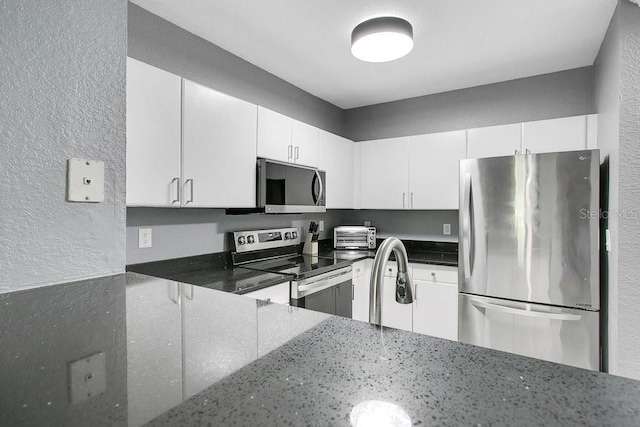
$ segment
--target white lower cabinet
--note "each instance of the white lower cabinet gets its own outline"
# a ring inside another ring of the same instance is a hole
[[[458,337],[458,301],[457,268],[453,267],[413,264],[413,282],[415,290],[413,308],[413,332],[420,333],[446,339],[457,341]]]
[[[384,281],[382,287],[382,325],[408,331],[412,331],[412,314],[413,304],[401,304],[397,303],[395,297],[397,273],[397,263],[394,261],[389,261],[385,269]],[[409,268],[409,274],[411,277],[411,268]]]
[[[278,304],[289,305],[290,301],[290,282],[285,282],[255,291],[244,294],[243,295],[253,298],[267,301]]]
[[[352,313],[352,319],[361,321],[369,322],[369,310],[370,288],[370,283],[371,269],[373,261],[370,258],[365,260],[354,263],[352,268],[353,276],[352,280],[353,288]]]

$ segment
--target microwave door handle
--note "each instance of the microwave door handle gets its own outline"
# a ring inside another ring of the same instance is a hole
[[[314,205],[317,205],[318,203],[319,198],[317,194],[316,196],[315,186],[316,188],[316,182],[318,178],[318,174],[314,174],[311,184],[311,192],[312,198]]]
[[[312,196],[314,204],[315,205],[317,206],[323,193],[323,187],[322,180],[321,176],[317,170],[315,171],[314,172],[314,176],[312,180]],[[319,189],[318,193],[316,195],[315,187],[316,189],[316,183],[318,183]]]
[[[324,190],[322,179],[322,178],[319,172],[316,169],[315,173],[315,177],[316,175],[319,186],[319,190],[317,198],[316,205],[318,205],[322,196],[323,196]]]

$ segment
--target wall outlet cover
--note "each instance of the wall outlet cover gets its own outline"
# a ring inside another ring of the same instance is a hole
[[[450,235],[451,233],[451,224],[443,224],[443,234],[446,235]]]
[[[138,247],[141,248],[151,248],[152,246],[152,229],[150,228],[146,228],[144,229],[139,229],[139,238]]]
[[[104,162],[95,160],[73,158],[68,160],[67,187],[67,200],[73,202],[86,202],[95,203],[104,201]]]
[[[324,220],[319,220],[318,223],[318,231],[320,232],[324,231]]]
[[[75,404],[83,401],[93,396],[100,394],[106,390],[106,382],[105,353],[99,352],[83,358],[69,363],[69,393],[70,403]]]
[[[371,222],[369,221],[364,221],[364,226],[369,227],[371,226]]]

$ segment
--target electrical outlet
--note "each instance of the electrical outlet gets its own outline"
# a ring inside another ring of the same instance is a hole
[[[443,224],[443,234],[446,235],[450,235],[451,233],[451,224]]]
[[[371,222],[369,221],[364,221],[364,226],[369,227],[371,226]]]
[[[141,248],[151,248],[152,246],[152,229],[148,228],[149,229],[139,229],[139,238],[138,247]]]
[[[320,232],[324,231],[324,220],[319,220],[318,223],[318,231]]]

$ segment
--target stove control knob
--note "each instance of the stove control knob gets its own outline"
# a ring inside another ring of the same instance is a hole
[[[287,240],[291,239],[291,234],[290,232],[286,232],[284,236],[285,240]]]
[[[240,236],[239,238],[238,236],[238,244],[240,245],[244,245],[245,243],[245,238],[244,236]]]
[[[298,236],[298,235],[297,231],[293,231],[292,234],[292,239],[296,239]]]
[[[247,238],[247,243],[252,244],[255,242],[255,239],[253,235],[249,235]]]

